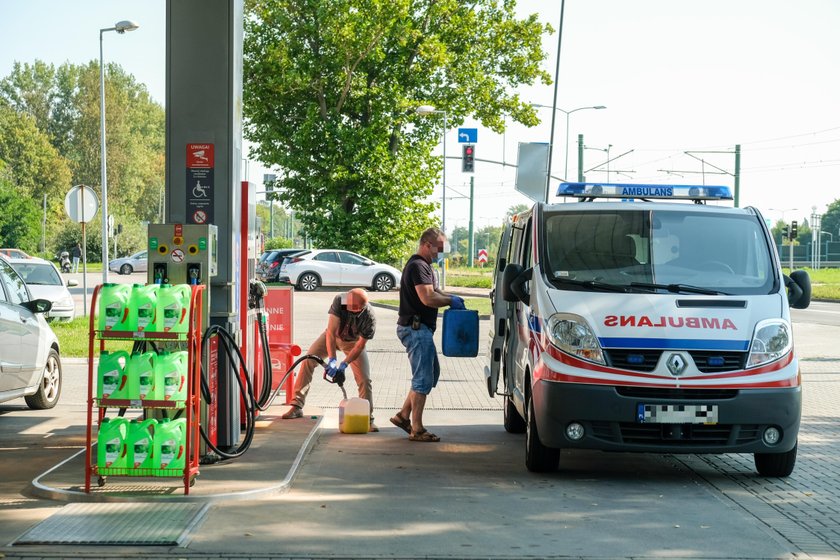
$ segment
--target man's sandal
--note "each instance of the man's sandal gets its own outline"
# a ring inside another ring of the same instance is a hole
[[[410,434],[409,439],[410,441],[421,442],[440,442],[440,437],[424,429],[423,431]]]
[[[410,435],[411,433],[411,425],[409,420],[402,417],[398,412],[394,417],[390,418],[390,422],[397,427],[403,430]]]

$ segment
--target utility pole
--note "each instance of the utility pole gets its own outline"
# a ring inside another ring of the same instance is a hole
[[[578,182],[584,182],[583,166],[584,144],[584,139],[583,134],[579,134],[578,137]]]
[[[470,203],[469,226],[469,238],[468,242],[469,264],[470,268],[474,267],[474,224],[473,220],[474,210],[474,176],[470,176]]]
[[[735,159],[734,182],[734,207],[739,208],[740,176],[740,148],[741,148],[740,144],[736,144],[735,149]]]

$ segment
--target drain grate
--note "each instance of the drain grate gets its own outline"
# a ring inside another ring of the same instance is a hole
[[[54,544],[101,545],[159,545],[179,546],[188,534],[202,519],[209,505],[194,503],[158,503],[141,502],[133,503],[69,504],[14,541],[13,545]]]

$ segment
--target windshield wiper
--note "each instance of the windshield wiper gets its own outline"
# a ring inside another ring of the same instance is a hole
[[[552,279],[558,283],[584,287],[597,290],[626,293],[628,291],[627,286],[608,283],[595,280],[578,280],[560,277],[556,277]]]
[[[633,282],[629,284],[632,287],[654,289],[662,289],[672,293],[690,293],[706,295],[731,295],[727,293],[711,289],[684,284],[661,284],[651,283]]]

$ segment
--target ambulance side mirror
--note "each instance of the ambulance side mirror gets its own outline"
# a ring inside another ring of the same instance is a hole
[[[804,309],[809,306],[811,297],[811,284],[809,275],[803,270],[795,270],[788,276],[784,275],[784,280],[788,293],[789,306],[796,309]]]
[[[530,305],[530,295],[527,290],[525,285],[532,277],[533,269],[524,270],[522,266],[518,264],[510,263],[504,268],[502,279],[502,298],[506,301],[512,302],[521,301],[526,305]]]

